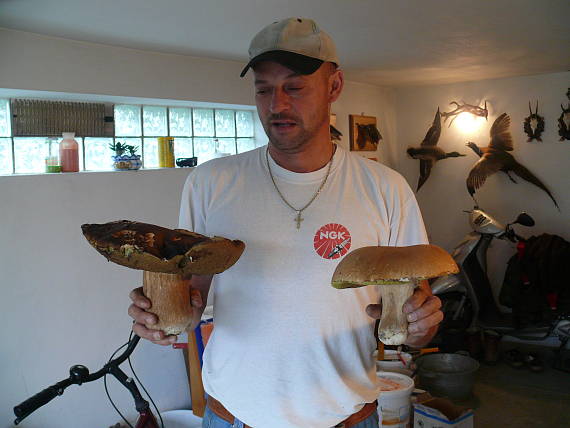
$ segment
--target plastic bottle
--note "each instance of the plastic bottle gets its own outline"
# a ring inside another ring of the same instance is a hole
[[[79,147],[77,141],[74,139],[75,133],[62,133],[63,139],[60,143],[59,151],[60,155],[61,171],[64,172],[79,172],[79,156],[78,152]]]
[[[51,137],[46,140],[45,173],[57,173],[61,172],[61,168],[59,154],[59,144],[56,137]]]
[[[175,167],[174,156],[174,137],[158,137],[158,150],[159,168],[171,168]]]

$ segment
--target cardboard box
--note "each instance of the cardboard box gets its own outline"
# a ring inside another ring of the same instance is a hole
[[[441,398],[433,398],[420,404],[418,403],[414,404],[414,428],[473,428],[474,413],[472,409],[455,405],[449,400]]]

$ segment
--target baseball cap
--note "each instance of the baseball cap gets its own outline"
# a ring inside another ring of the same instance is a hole
[[[331,62],[339,64],[334,43],[331,37],[325,32],[319,28],[315,21],[305,18],[288,18],[268,25],[255,35],[250,44],[249,51],[249,62],[241,72],[240,77],[244,76],[250,68],[260,61],[268,60],[277,62],[301,74],[312,74],[325,62]]]

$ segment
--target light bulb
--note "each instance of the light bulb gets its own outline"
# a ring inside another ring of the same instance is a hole
[[[484,120],[484,118],[476,116],[470,113],[464,112],[457,116],[455,122],[462,133],[467,134],[471,134],[478,130],[482,124]]]

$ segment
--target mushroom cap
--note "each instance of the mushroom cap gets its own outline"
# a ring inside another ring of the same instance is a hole
[[[331,281],[332,286],[339,289],[359,287],[367,285],[390,284],[402,284],[459,272],[458,268],[452,257],[443,249],[434,245],[426,244],[400,247],[386,246],[372,246],[362,247],[350,252],[337,266]]]
[[[151,224],[124,220],[120,220],[102,224],[85,224],[81,226],[84,235],[88,241],[96,250],[110,261],[130,268],[155,272],[186,275],[196,274],[205,275],[220,273],[232,266],[240,257],[244,250],[245,245],[242,241],[216,237],[211,238],[200,234],[182,229],[170,229]]]

